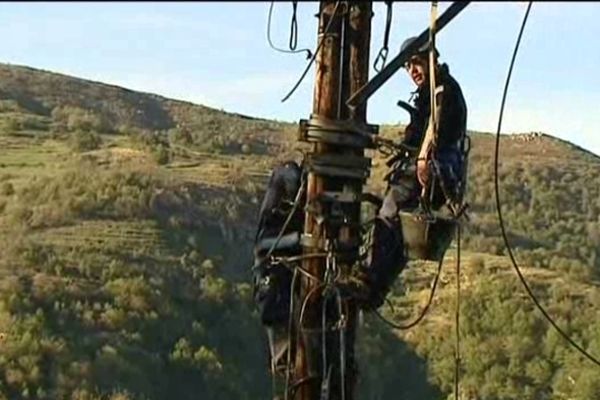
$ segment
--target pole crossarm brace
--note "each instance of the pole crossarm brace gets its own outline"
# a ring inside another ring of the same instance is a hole
[[[428,28],[420,34],[415,41],[410,44],[405,50],[400,52],[393,60],[368,82],[350,97],[346,103],[349,108],[353,110],[365,102],[372,95],[396,72],[408,61],[409,54],[413,54],[415,50],[426,44],[429,39],[430,29]],[[454,1],[448,8],[436,21],[436,34],[440,31],[470,3],[469,1]]]

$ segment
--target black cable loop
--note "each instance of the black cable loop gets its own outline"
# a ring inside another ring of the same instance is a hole
[[[296,45],[294,45],[294,49],[290,50],[286,50],[281,48],[276,47],[273,43],[271,37],[271,29],[272,13],[274,5],[274,1],[272,1],[269,10],[267,25],[267,39],[270,47],[274,50],[282,53],[293,54],[304,52],[307,52],[306,59],[310,59],[313,55],[310,49],[307,48],[298,50],[295,49]],[[292,27],[293,27],[295,16],[295,11],[292,20]],[[292,39],[291,39],[293,28],[290,34],[290,44]],[[297,26],[296,29],[297,32]]]
[[[521,40],[522,35],[532,4],[530,1],[523,20],[512,57],[504,89],[499,116],[498,125],[496,135],[495,151],[494,178],[496,205],[502,236],[512,264],[517,274],[527,293],[536,306],[546,319],[566,341],[588,359],[598,366],[600,366],[600,361],[591,355],[586,351],[565,333],[550,316],[540,303],[533,293],[521,272],[514,256],[506,233],[501,210],[501,204],[499,194],[498,171],[498,166],[500,134],[504,108],[513,67]]]
[[[373,310],[376,316],[378,316],[383,322],[392,327],[396,329],[405,330],[410,329],[420,323],[427,313],[435,295],[436,290],[438,281],[441,274],[442,267],[444,258],[443,254],[438,264],[437,271],[433,281],[432,288],[431,287],[430,295],[426,304],[416,319],[409,323],[404,325],[399,324],[391,321],[380,314],[378,310]]]
[[[290,29],[290,33],[289,46],[290,50],[292,51],[296,50],[298,38],[298,34],[297,11],[297,1],[292,1],[292,6],[293,10]]]
[[[291,96],[299,86],[305,77],[309,70],[312,65],[316,59],[316,57],[320,50],[325,40],[325,36],[329,33],[333,20],[334,20],[341,2],[338,0],[335,7],[331,17],[327,25],[323,34],[323,39],[320,40],[318,45],[315,51],[310,58],[310,60],[302,74],[299,79],[288,94],[281,100],[282,103],[289,99]]]
[[[387,7],[387,11],[386,24],[385,28],[383,45],[378,54],[375,60],[373,67],[378,74],[385,66],[387,58],[389,51],[389,38],[391,27],[392,19],[393,1],[384,1]],[[377,66],[381,63],[381,67]]]

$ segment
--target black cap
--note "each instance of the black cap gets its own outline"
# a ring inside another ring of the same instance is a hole
[[[428,53],[429,47],[429,42],[427,41],[421,46],[413,52],[410,56],[417,55],[425,55]],[[407,47],[417,39],[417,37],[410,37],[404,41],[401,46],[400,51],[404,51]],[[436,47],[434,50],[436,58],[437,57],[439,57],[439,53]]]

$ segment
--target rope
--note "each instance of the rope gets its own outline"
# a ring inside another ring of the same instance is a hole
[[[338,308],[338,313],[340,320],[340,327],[339,331],[340,339],[340,368],[341,390],[341,400],[345,400],[346,396],[345,392],[346,372],[346,338],[345,334],[346,330],[346,321],[344,317],[342,301],[340,291],[336,287],[335,291],[336,293],[336,297]]]
[[[305,77],[313,63],[316,59],[316,57],[320,50],[325,40],[325,36],[329,33],[333,20],[334,20],[341,2],[337,0],[332,16],[329,21],[326,27],[323,35],[323,39],[320,40],[318,45],[310,60],[302,74],[297,82],[293,87],[289,93],[281,100],[282,103],[289,99],[291,96],[299,86]]]
[[[267,39],[270,47],[274,50],[282,53],[293,54],[304,52],[308,53],[307,54],[306,59],[310,59],[312,55],[311,49],[304,49],[296,50],[297,40],[297,30],[296,7],[297,2],[293,2],[294,7],[291,27],[290,32],[290,50],[287,50],[276,47],[273,43],[271,37],[271,29],[272,13],[274,6],[274,1],[272,1],[269,10],[267,25]],[[294,42],[292,37],[295,37]]]
[[[376,58],[373,66],[376,72],[380,72],[385,66],[385,65],[389,51],[389,46],[388,48],[392,19],[393,1],[385,1],[387,8],[387,14],[383,45],[378,54]],[[380,67],[377,66],[381,63]]]
[[[456,276],[456,298],[455,321],[455,363],[454,386],[454,399],[457,400],[459,399],[460,360],[460,321],[460,304],[461,300],[460,281],[460,265],[461,261],[460,257],[461,245],[461,228],[458,224],[457,231],[457,243]]]
[[[417,175],[419,158],[424,157],[427,161],[431,154],[435,155],[435,151],[430,151],[431,146],[435,147],[437,142],[438,126],[437,114],[438,112],[437,101],[435,93],[437,85],[436,81],[435,46],[435,26],[437,11],[437,1],[432,1],[431,6],[429,36],[429,84],[430,112],[429,125],[422,142],[422,147],[426,145],[427,147],[419,151],[419,155],[417,159]],[[421,193],[421,204],[425,209],[428,214],[431,214],[430,207],[433,196],[434,188],[434,179],[428,178],[429,187],[423,186]],[[426,195],[428,192],[431,199],[427,202]]]
[[[500,134],[504,108],[508,90],[509,83],[517,53],[532,4],[530,1],[523,20],[512,57],[504,89],[501,105],[497,130],[496,134],[495,151],[494,177],[496,204],[499,222],[504,242],[513,266],[520,280],[529,296],[542,314],[555,329],[568,343],[596,365],[600,367],[600,361],[587,352],[564,332],[555,322],[541,305],[533,293],[522,274],[518,266],[507,237],[501,210],[501,204],[499,195],[498,172],[498,163]]]
[[[322,361],[322,384],[321,382],[322,398],[328,399],[328,392],[324,393],[328,390],[330,374],[327,372],[328,368],[327,363],[327,328],[327,304],[329,300],[329,295],[324,295],[322,300],[321,319],[321,325],[322,333],[321,339]]]
[[[294,305],[294,290],[297,277],[298,276],[297,271],[294,271],[290,291],[290,305],[289,309],[288,332],[288,345],[286,361],[286,369],[285,392],[285,400],[287,400],[290,389],[289,385],[291,365],[291,349],[296,346],[292,346],[293,317]]]
[[[437,134],[437,100],[435,94],[436,86],[436,78],[435,74],[436,70],[435,59],[435,37],[437,9],[437,1],[432,1],[431,8],[430,30],[429,53],[429,67],[430,99],[431,103],[430,114],[430,122],[432,126],[434,137],[434,144]]]

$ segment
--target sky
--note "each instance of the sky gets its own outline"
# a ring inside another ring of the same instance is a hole
[[[107,83],[257,117],[293,122],[309,117],[312,105],[314,65],[291,99],[281,101],[296,82],[306,66],[305,54],[282,54],[270,48],[267,39],[267,24],[270,2],[1,2],[0,12],[0,62],[28,66]],[[600,2],[534,2],[519,50],[509,89],[502,127],[502,133],[543,132],[569,141],[600,155],[600,21]],[[473,2],[436,37],[441,62],[447,63],[451,73],[461,85],[468,105],[468,129],[487,132],[496,132],[503,89],[511,57],[526,8],[527,2]],[[400,70],[369,99],[367,119],[370,124],[407,123],[408,115],[395,105],[399,99],[407,100],[414,87],[405,71]],[[405,38],[418,35],[429,24],[430,2],[394,2],[388,61],[393,58]],[[300,2],[297,8],[298,48],[316,48],[318,2]],[[276,2],[273,7],[271,37],[276,46],[288,48],[292,2]],[[374,76],[373,62],[383,43],[386,11],[384,2],[375,2],[372,29],[370,79]],[[440,2],[439,14],[449,6],[450,2]]]

